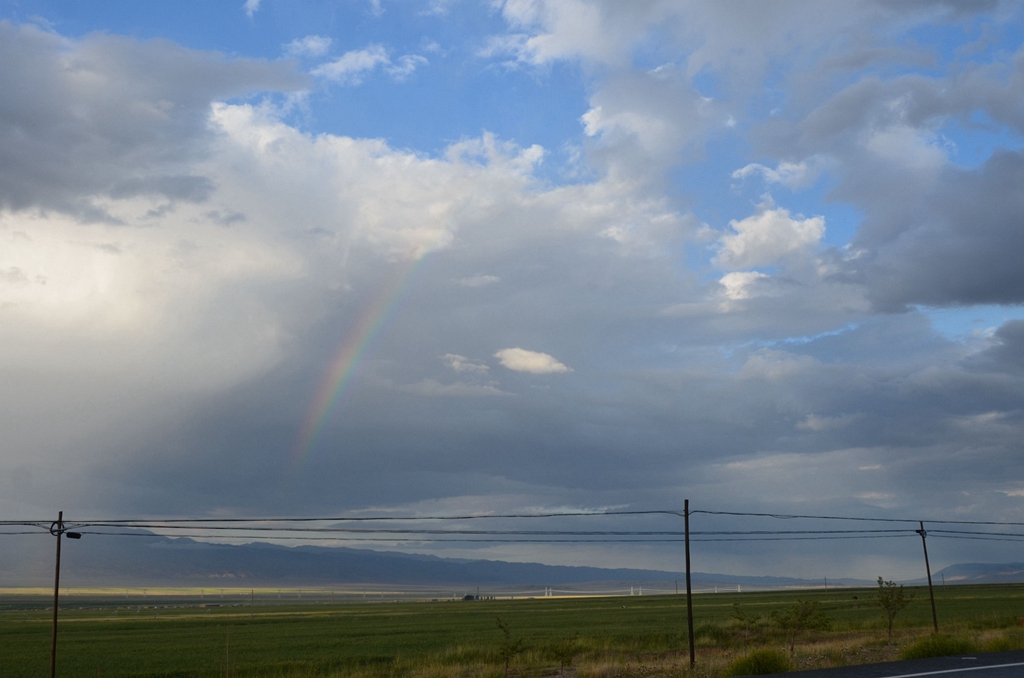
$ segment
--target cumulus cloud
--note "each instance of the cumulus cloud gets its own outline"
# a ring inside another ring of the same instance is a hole
[[[0,22],[0,59],[4,64],[7,87],[19,92],[0,112],[0,209],[44,208],[72,212],[96,220],[111,219],[99,203],[105,195],[121,199],[137,194],[162,195],[169,200],[202,200],[210,194],[210,180],[199,172],[181,172],[182,164],[202,158],[213,135],[207,124],[210,100],[260,90],[289,90],[303,86],[303,79],[287,65],[244,59],[227,60],[220,54],[188,50],[168,42],[142,43],[113,35],[95,34],[73,41],[35,28]],[[46,88],[31,85],[45,81]]]
[[[1024,128],[1024,77],[1022,51],[1003,61],[971,66],[943,76],[912,74],[889,78],[868,74],[823,97],[797,119],[768,121],[755,135],[759,154],[830,158],[830,171],[839,180],[831,195],[856,207],[864,216],[847,251],[847,261],[834,273],[865,286],[877,310],[898,311],[912,304],[944,306],[983,303],[1020,303],[1022,284],[1005,253],[1017,247],[1018,230],[1012,227],[1024,213],[1016,192],[1007,188],[1019,179],[1020,151],[998,149],[974,163],[957,164],[959,149],[942,131],[958,120],[987,119],[1008,132],[1019,134]]]
[[[774,169],[758,163],[751,163],[733,172],[731,176],[735,179],[745,179],[758,174],[767,184],[778,184],[794,190],[800,190],[813,184],[829,162],[821,157],[814,157],[798,162],[780,161]]]
[[[243,6],[243,10],[248,18],[252,19],[255,14],[260,8],[261,0],[246,0]]]
[[[372,44],[365,48],[347,52],[337,59],[323,64],[312,70],[312,75],[320,77],[343,84],[357,85],[361,83],[366,73],[373,70],[378,66],[391,63],[387,50],[380,44]]]
[[[394,79],[400,81],[411,75],[418,67],[428,63],[427,59],[419,55],[403,55],[393,62],[386,47],[378,44],[372,44],[363,49],[347,52],[335,60],[322,64],[311,71],[312,75],[345,85],[360,85],[365,77],[380,66]]]
[[[501,4],[502,16],[514,32],[493,43],[495,49],[504,49],[523,62],[534,64],[542,64],[553,60],[582,58],[602,62],[619,63],[633,43],[642,36],[652,24],[673,14],[673,3],[660,0],[648,3],[626,3],[580,0],[504,0]]]
[[[629,73],[616,76],[590,98],[590,108],[581,118],[585,134],[598,140],[603,148],[602,159],[606,159],[615,175],[623,180],[636,180],[653,174],[657,176],[668,167],[678,162],[684,152],[699,150],[711,130],[723,128],[727,117],[720,103],[699,94],[682,71],[672,66],[644,73]]]
[[[25,183],[37,192],[0,216],[0,334],[6,347],[0,370],[17,398],[3,398],[2,419],[7,455],[0,463],[5,473],[14,466],[52,483],[29,494],[4,492],[4,501],[34,505],[64,490],[57,476],[41,470],[51,464],[77,474],[84,493],[84,468],[112,491],[90,495],[121,507],[233,502],[244,495],[223,484],[241,443],[264,468],[278,468],[295,434],[295,420],[341,340],[383,290],[411,274],[406,299],[377,344],[380,360],[368,359],[337,425],[390,429],[402,440],[430,418],[447,431],[454,422],[443,404],[455,396],[470,404],[461,413],[485,421],[471,403],[512,403],[499,386],[486,380],[487,363],[451,353],[441,365],[436,358],[454,344],[486,355],[523,328],[522,318],[555,326],[568,322],[564,310],[583,298],[591,308],[606,304],[609,279],[621,290],[662,289],[664,278],[685,289],[671,263],[642,258],[645,279],[635,279],[633,250],[600,235],[614,225],[633,224],[640,233],[672,232],[686,223],[668,200],[637,193],[613,181],[550,187],[533,175],[545,149],[518,146],[489,134],[461,140],[435,158],[392,148],[385,141],[306,133],[282,120],[272,105],[216,101],[242,90],[253,72],[300,86],[304,81],[283,66],[231,61],[164,45],[126,42],[118,49],[141,52],[138,61],[166,56],[167,68],[150,74],[154,93],[173,92],[180,71],[196,66],[196,83],[230,74],[238,81],[207,89],[207,100],[192,99],[178,138],[166,131],[166,115],[137,122],[143,142],[151,135],[167,145],[141,143],[105,168],[104,154],[79,159],[85,184]],[[78,150],[10,156],[2,170],[15,177],[33,169],[56,178]],[[543,353],[511,353],[512,364],[543,373],[570,368]],[[81,200],[107,215],[106,221],[90,222],[79,211],[46,209],[62,192],[63,205]],[[572,322],[573,330],[610,334],[606,319],[594,316]],[[184,467],[201,468],[204,482],[190,488],[177,482]],[[65,411],[59,426],[40,426],[40,413],[55,406]],[[68,443],[95,435],[104,441],[67,457]],[[274,493],[272,476],[256,472],[244,484]],[[454,288],[451,281],[487,286],[487,295]],[[476,466],[475,453],[455,443],[468,468]],[[201,444],[214,429],[226,433],[212,448]],[[450,382],[431,368],[457,371],[461,381]],[[114,59],[103,66],[117,75],[126,66]],[[409,274],[412,262],[430,257],[433,261]],[[535,273],[522,274],[519,262],[529,259]],[[48,50],[78,49],[57,41]],[[475,436],[487,428],[465,422]],[[357,433],[352,448],[367,449]],[[43,73],[59,84],[60,73]]]
[[[535,374],[546,374],[571,372],[571,369],[548,354],[540,352],[531,351],[519,348],[509,348],[498,351],[494,355],[502,365],[510,370]]]
[[[1,479],[0,505],[33,514],[56,499],[111,512],[344,510],[364,506],[460,505],[469,486],[491,506],[674,504],[684,491],[696,502],[784,508],[803,500],[853,514],[894,507],[916,514],[1021,518],[1019,452],[1024,422],[1024,332],[1015,320],[984,336],[959,343],[940,336],[913,304],[1019,303],[1023,287],[1017,260],[1024,161],[1014,148],[960,166],[942,126],[978,115],[1007,131],[1021,129],[1020,70],[1015,61],[908,77],[885,48],[925,17],[950,17],[947,4],[787,2],[776,4],[518,0],[504,3],[506,53],[518,69],[580,59],[593,79],[571,116],[584,112],[583,172],[560,184],[546,169],[548,149],[475,131],[434,153],[300,127],[268,101],[239,96],[308,86],[289,66],[101,35],[75,40],[27,28],[0,26],[8,89],[0,117],[0,372]],[[809,185],[828,170],[832,200],[863,216],[848,247],[822,248],[825,221],[767,204],[732,225],[710,250],[687,206],[711,215],[702,186],[749,191],[745,178],[798,190]],[[320,437],[287,488],[287,451],[340,344],[364,347]],[[373,74],[401,79],[426,62],[371,45],[323,65],[318,77],[350,85]],[[700,168],[705,142],[720,134],[752,154]],[[569,371],[585,364],[587,380],[528,377]],[[384,309],[371,340],[357,343],[374,309]],[[487,362],[515,371],[494,382]],[[502,346],[550,347],[551,354]]]
[[[938,176],[935,182],[918,193],[905,196],[903,205],[895,200],[871,200],[872,210],[853,244],[863,254],[848,266],[867,285],[876,304],[885,309],[898,308],[914,303],[940,306],[985,303],[1024,303],[1024,274],[1012,253],[1024,246],[1024,231],[1018,226],[1024,218],[1024,196],[1015,188],[1024,178],[1024,153],[1002,152],[994,155],[976,170],[949,169]]]
[[[762,273],[753,271],[730,272],[718,280],[723,289],[727,298],[735,301],[749,299],[759,295],[758,288],[760,283],[768,281],[770,277]]]
[[[463,372],[483,375],[488,373],[489,369],[488,365],[480,361],[470,359],[464,356],[449,353],[444,355],[442,359],[449,368],[457,372]]]
[[[333,40],[329,37],[317,35],[308,35],[302,38],[298,38],[286,44],[284,47],[285,54],[292,56],[307,57],[319,57],[325,55],[329,50]]]
[[[816,248],[825,234],[825,222],[823,217],[800,218],[792,216],[788,210],[765,204],[753,215],[742,220],[734,220],[729,223],[733,233],[724,234],[719,241],[719,249],[714,261],[724,268],[735,269],[774,265],[790,257],[804,255]]]
[[[401,81],[407,78],[421,66],[428,64],[429,62],[426,58],[420,55],[403,55],[386,68],[387,73],[392,76],[395,80]]]

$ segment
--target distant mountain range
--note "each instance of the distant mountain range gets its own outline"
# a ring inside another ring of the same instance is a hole
[[[933,574],[933,584],[959,584],[1006,583],[1024,582],[1024,563],[989,564],[979,563],[968,563],[948,566],[937,573]],[[923,579],[916,583],[922,583],[927,581]]]
[[[415,586],[448,585],[502,587],[531,586],[575,587],[598,582],[640,585],[662,582],[661,590],[683,581],[684,573],[641,569],[558,566],[489,560],[444,559],[435,556],[335,547],[300,546],[292,547],[263,543],[240,545],[213,544],[185,538],[174,539],[141,532],[131,537],[88,535],[77,541],[65,541],[62,558],[62,582],[69,586],[134,586],[287,587],[353,584],[385,584]],[[6,549],[0,556],[0,586],[44,585],[52,581],[52,540],[33,536],[23,549]],[[970,564],[952,566],[934,574],[935,583],[976,583],[1024,581],[1024,564],[994,565]],[[696,589],[815,587],[823,585],[822,580],[764,576],[737,576],[694,572],[692,579]],[[871,586],[873,581],[851,579],[828,580],[830,585]]]

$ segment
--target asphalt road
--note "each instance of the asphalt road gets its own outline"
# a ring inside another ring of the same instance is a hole
[[[819,670],[804,671],[784,674],[788,677],[801,678],[922,678],[934,676],[938,678],[1024,678],[1024,651],[1012,651],[1010,652],[987,653],[874,664]]]

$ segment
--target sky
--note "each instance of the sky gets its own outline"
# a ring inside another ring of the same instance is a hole
[[[685,497],[695,509],[995,521],[1024,521],[1024,4],[1004,1],[634,0],[265,0],[160,3],[0,0],[0,513],[5,518],[203,516],[394,514],[680,508]],[[919,541],[703,544],[694,565],[702,571],[861,577],[919,575]],[[679,545],[423,545],[398,546],[433,554],[578,564],[679,569]],[[944,540],[930,547],[933,563],[1019,561],[1012,543]]]

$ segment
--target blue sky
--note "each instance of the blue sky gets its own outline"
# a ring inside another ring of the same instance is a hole
[[[431,11],[425,2],[383,7],[378,11],[368,2],[287,3],[264,0],[250,17],[234,3],[105,3],[97,7],[82,3],[9,3],[8,16],[27,22],[42,19],[63,35],[80,37],[97,31],[130,36],[141,40],[165,39],[196,50],[215,50],[226,55],[277,60],[295,57],[305,67],[377,44],[395,56],[421,55],[430,62],[400,84],[379,72],[363,80],[355,96],[343,86],[322,86],[311,90],[304,115],[295,114],[295,123],[311,131],[386,139],[393,146],[429,153],[439,153],[450,143],[486,130],[528,146],[537,143],[556,150],[564,142],[583,137],[578,118],[585,112],[589,79],[578,64],[553,64],[542,69],[522,69],[479,54],[486,49],[488,37],[505,32],[501,13],[486,3],[464,3],[455,11]],[[288,44],[311,35],[330,38],[330,46],[319,56],[288,54]]]
[[[302,2],[85,3],[1,0],[0,7],[0,335],[4,344],[0,511],[15,518],[66,510],[105,515],[320,514],[368,510],[426,513],[550,508],[675,507],[683,496],[715,508],[1023,520],[1024,273],[1018,259],[1024,245],[1024,9],[1019,2],[683,2],[679,0],[441,0]],[[662,546],[638,554],[594,546],[585,552],[502,546],[457,549],[426,543],[414,548],[441,554],[671,568],[679,554]],[[729,549],[706,552],[706,569],[804,574],[805,556],[767,546],[756,564]],[[879,562],[914,569],[918,553],[845,551],[823,556],[833,575],[873,578]],[[996,545],[980,554],[952,543],[938,560],[1011,558]]]

